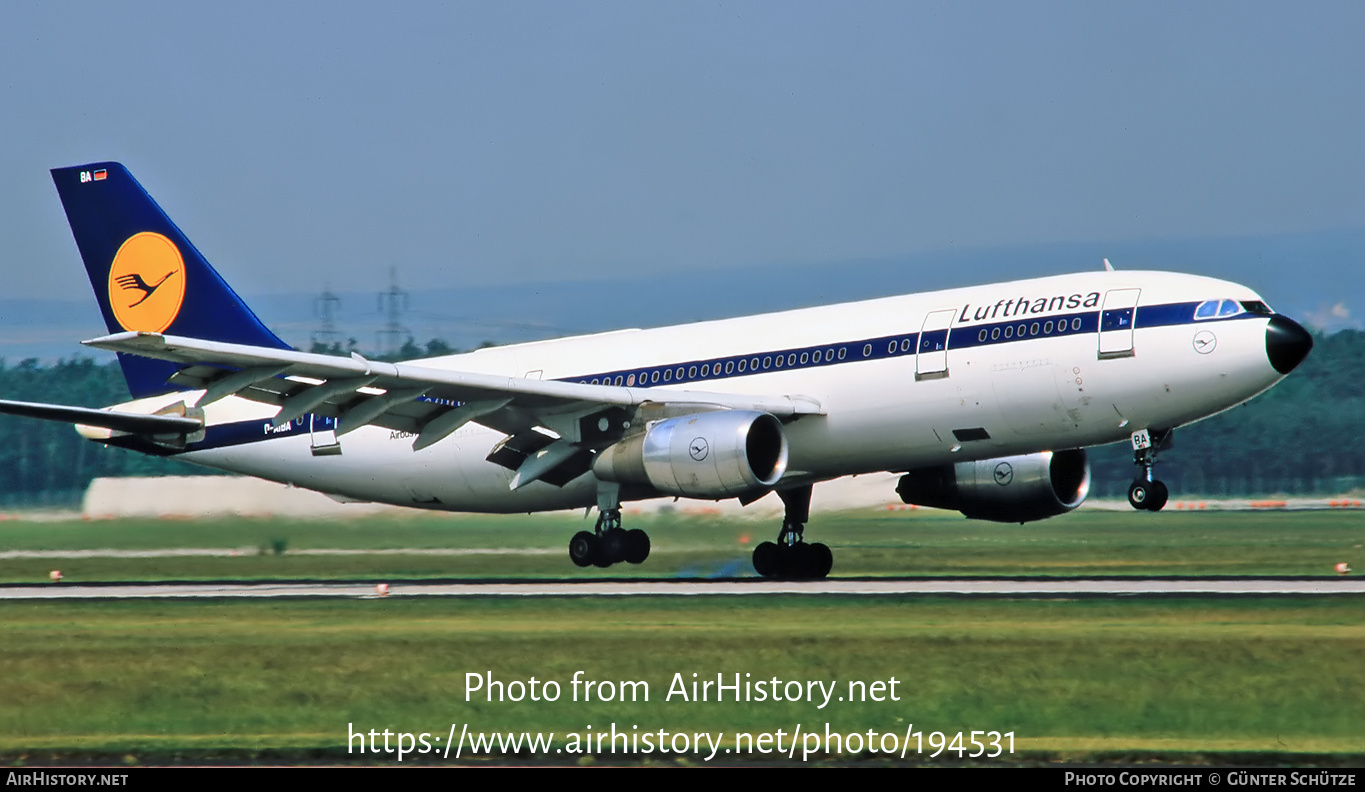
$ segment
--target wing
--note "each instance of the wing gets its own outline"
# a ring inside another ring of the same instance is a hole
[[[720,409],[755,410],[784,419],[823,412],[817,401],[803,396],[768,397],[698,391],[594,385],[445,370],[414,363],[382,363],[354,354],[349,358],[148,333],[127,332],[85,341],[88,346],[172,362],[182,367],[168,381],[175,386],[206,391],[194,407],[200,408],[231,395],[281,407],[273,421],[278,426],[309,413],[337,418],[339,436],[369,424],[414,434],[413,450],[429,447],[473,420],[509,436],[488,459],[520,472],[514,487],[542,479],[557,484],[553,471],[562,467],[585,472],[592,453],[617,441],[634,425],[650,418]]]

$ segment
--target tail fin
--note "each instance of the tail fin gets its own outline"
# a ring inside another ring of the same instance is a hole
[[[259,320],[125,168],[117,162],[106,162],[51,170],[52,175],[109,332],[158,332],[210,340],[284,349],[290,348]],[[129,390],[136,399],[177,389],[166,381],[179,368],[175,364],[120,354],[119,358]]]

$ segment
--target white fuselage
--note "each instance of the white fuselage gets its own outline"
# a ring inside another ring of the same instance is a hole
[[[1242,403],[1282,378],[1266,359],[1266,316],[1246,313],[1194,320],[1195,306],[1206,301],[1260,301],[1247,287],[1204,277],[1156,272],[1104,271],[996,284],[647,330],[631,330],[489,349],[421,361],[425,367],[551,380],[600,381],[632,388],[644,377],[651,387],[770,396],[800,396],[817,403],[822,414],[801,416],[785,424],[790,454],[785,480],[815,481],[874,471],[904,471],[933,465],[1117,442],[1144,428],[1166,429],[1196,421]],[[313,454],[319,439],[303,418],[283,432],[269,423],[279,408],[234,397],[207,406],[207,423],[261,427],[256,440],[184,452],[180,458],[204,465],[288,483],[348,498],[459,511],[520,512],[594,505],[598,482],[590,472],[559,488],[543,481],[509,490],[513,472],[484,460],[504,435],[473,422],[429,448],[414,452],[411,435],[368,425],[340,438],[341,454]],[[188,398],[182,393],[142,401],[140,407]],[[1123,322],[1122,311],[1136,300],[1137,324]],[[946,351],[934,341],[949,332]]]

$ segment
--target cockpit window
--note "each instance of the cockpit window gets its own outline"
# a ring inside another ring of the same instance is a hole
[[[1263,301],[1242,301],[1241,306],[1248,312],[1256,315],[1267,316],[1273,315],[1273,311]]]
[[[1196,321],[1215,318],[1228,318],[1248,311],[1244,304],[1231,300],[1209,300],[1201,303],[1197,306],[1194,317]],[[1257,304],[1265,307],[1262,303]]]

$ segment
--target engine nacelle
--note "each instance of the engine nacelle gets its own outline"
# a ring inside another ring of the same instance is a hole
[[[1090,470],[1085,450],[1078,449],[966,462],[910,471],[900,479],[896,490],[904,502],[924,506],[958,510],[969,518],[1003,522],[1029,522],[1063,514],[1077,508],[1089,494]]]
[[[772,415],[760,412],[723,410],[688,415],[651,423],[642,434],[624,439],[599,453],[593,463],[593,472],[600,479],[627,484],[649,486],[663,493],[679,496],[714,499],[733,497],[775,485],[787,469],[788,444],[780,421]]]

